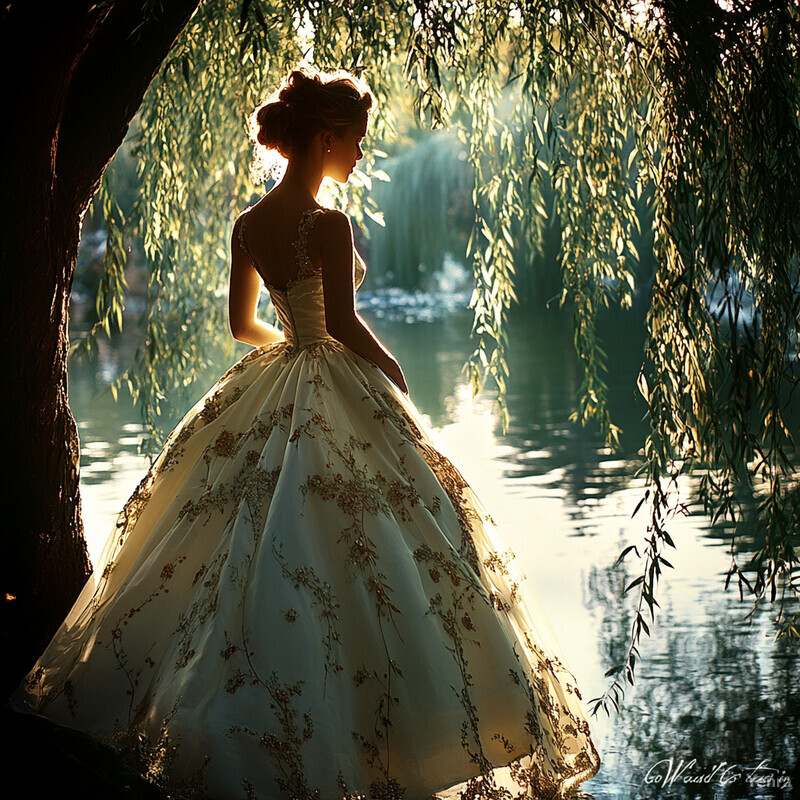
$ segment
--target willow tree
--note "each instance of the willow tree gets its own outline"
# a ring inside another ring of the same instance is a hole
[[[4,78],[2,159],[2,202],[0,248],[3,283],[3,350],[4,388],[2,402],[7,457],[3,488],[2,590],[3,688],[9,688],[66,614],[88,575],[89,565],[82,530],[78,484],[79,444],[75,422],[68,405],[67,364],[67,312],[83,217],[107,164],[118,148],[150,82],[198,1],[176,0],[147,12],[140,0],[103,3],[75,2],[7,2],[0,13],[0,56]]]
[[[183,29],[172,49],[153,49],[163,62],[141,106],[135,146],[143,189],[131,216],[121,217],[108,181],[99,190],[110,236],[95,335],[121,321],[125,260],[121,231],[141,237],[151,270],[142,347],[115,389],[126,388],[141,405],[152,451],[163,439],[159,405],[167,394],[177,402],[215,343],[231,348],[224,316],[227,241],[232,217],[254,190],[248,174],[249,153],[243,122],[255,103],[301,58],[327,70],[340,67],[366,75],[380,101],[372,132],[389,141],[396,125],[387,99],[402,91],[411,95],[420,125],[455,128],[467,147],[473,178],[473,228],[467,251],[474,272],[474,353],[466,367],[476,389],[490,376],[504,395],[507,312],[514,302],[514,253],[522,238],[534,250],[546,223],[542,189],[550,181],[561,228],[562,302],[574,310],[575,344],[585,372],[574,419],[599,426],[611,445],[619,435],[606,399],[606,360],[596,325],[601,308],[630,305],[639,286],[636,207],[645,192],[653,197],[656,266],[639,387],[648,404],[651,430],[644,444],[648,520],[640,576],[628,588],[638,605],[626,660],[610,670],[615,680],[594,707],[616,704],[626,681],[633,682],[639,637],[654,614],[656,584],[671,543],[666,523],[682,506],[677,489],[684,474],[699,473],[704,503],[711,516],[740,520],[736,488],[753,484],[765,497],[756,515],[765,543],[749,564],[739,565],[733,545],[731,573],[758,598],[798,587],[790,582],[798,564],[793,521],[798,507],[793,445],[784,417],[788,391],[794,383],[798,317],[797,262],[800,221],[790,210],[798,204],[798,14],[794,2],[633,2],[422,0],[402,2],[206,0],[190,20],[176,17],[172,30]],[[50,428],[64,475],[39,467],[45,446],[35,445],[22,472],[28,499],[36,486],[59,479],[70,489],[54,504],[71,539],[80,541],[76,476],[77,447],[73,428]],[[75,249],[49,249],[41,257],[57,290],[54,314],[28,321],[39,337],[57,330],[57,374],[64,376],[67,296]],[[379,153],[371,152],[349,190],[329,197],[355,215],[381,216],[366,191],[381,174]],[[52,524],[18,531],[25,556],[40,558]],[[78,218],[102,171],[101,165],[66,215],[77,245]],[[9,409],[29,437],[38,424],[19,394]],[[107,112],[84,101],[77,119],[97,127]],[[23,361],[40,360],[43,348],[25,350],[14,374],[28,380]],[[38,217],[19,242],[33,241],[46,223]],[[85,575],[85,566],[62,565],[75,584]],[[60,377],[60,395],[53,407],[70,420]],[[796,618],[783,617],[780,631],[797,635]],[[85,12],[111,16],[124,0]],[[22,599],[39,589],[33,580],[19,589]],[[26,328],[22,308],[16,307],[17,329]],[[125,105],[126,126],[137,103]],[[51,123],[49,142],[61,143]],[[748,299],[756,312],[744,318]],[[79,346],[91,351],[92,336]]]

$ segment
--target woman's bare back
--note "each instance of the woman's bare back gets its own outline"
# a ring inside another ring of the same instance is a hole
[[[246,212],[246,224],[244,230],[245,247],[261,277],[268,286],[279,288],[289,285],[297,276],[303,265],[298,257],[298,241],[301,235],[301,223],[308,212],[317,209],[323,210],[321,206],[302,206],[297,203],[284,202],[280,199],[268,195]],[[318,226],[311,224],[307,234],[304,251],[311,265],[318,268],[321,264],[324,254]]]

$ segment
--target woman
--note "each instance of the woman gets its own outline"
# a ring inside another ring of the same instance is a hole
[[[514,577],[510,554],[495,543],[492,520],[455,467],[435,448],[421,416],[409,399],[402,370],[355,311],[355,295],[365,273],[347,216],[314,200],[323,176],[345,182],[362,153],[373,96],[355,77],[294,72],[285,80],[277,98],[258,109],[254,117],[258,146],[278,151],[289,160],[283,181],[237,219],[231,243],[230,324],[234,337],[257,346],[232,367],[186,415],[123,510],[92,577],[64,623],[15,696],[17,704],[115,744],[174,797],[245,798],[424,798],[455,787],[466,798],[505,796],[561,796],[597,772],[600,765],[577,688],[540,611],[533,617]],[[255,313],[261,282],[267,286],[283,331],[257,320]]]

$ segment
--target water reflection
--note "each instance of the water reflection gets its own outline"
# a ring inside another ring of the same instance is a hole
[[[609,322],[606,333],[610,358],[609,389],[613,415],[625,432],[620,453],[609,453],[597,433],[568,422],[580,380],[568,317],[548,310],[516,319],[510,334],[509,431],[501,435],[490,392],[473,401],[460,371],[473,346],[468,337],[472,317],[466,309],[417,321],[414,315],[386,313],[380,303],[365,303],[361,311],[404,366],[414,400],[433,425],[441,443],[485,501],[526,574],[528,587],[543,607],[587,700],[600,695],[608,684],[603,672],[624,659],[634,611],[631,598],[621,594],[639,566],[635,560],[613,564],[623,546],[643,541],[644,519],[630,517],[644,489],[637,477],[644,408],[633,388],[641,352],[641,327],[634,319]],[[727,545],[692,505],[693,514],[677,521],[672,531],[678,549],[667,556],[675,566],[659,584],[660,610],[650,638],[642,640],[636,687],[627,691],[621,715],[589,720],[605,764],[599,775],[582,786],[594,798],[791,798],[799,795],[798,760],[800,752],[800,653],[773,639],[770,607],[759,609],[749,626],[744,619],[751,606],[720,590],[728,562]],[[135,451],[139,431],[137,412],[96,392],[96,370],[73,364],[70,399],[80,426],[85,519],[91,554],[97,556],[119,510],[148,465]]]
[[[544,310],[514,319],[509,342],[510,379],[508,386],[509,430],[501,437],[497,421],[486,415],[486,401],[468,413],[468,392],[463,393],[461,411],[436,421],[453,455],[482,494],[520,560],[560,639],[587,699],[600,695],[607,685],[602,673],[625,658],[634,610],[622,589],[637,575],[638,561],[613,562],[623,546],[643,541],[645,520],[631,517],[645,486],[633,476],[642,464],[639,449],[645,431],[644,404],[634,390],[643,348],[642,326],[633,315],[606,319],[603,332],[609,354],[609,399],[614,420],[623,427],[620,451],[611,455],[596,431],[568,422],[581,377],[573,346],[571,324],[564,312]],[[591,720],[600,734],[606,767],[584,788],[595,797],[727,798],[799,796],[800,714],[799,652],[773,640],[772,607],[762,607],[748,627],[749,602],[740,603],[735,591],[721,592],[728,561],[727,543],[690,502],[691,516],[675,521],[672,532],[679,549],[666,555],[676,568],[661,580],[659,598],[662,608],[640,648],[645,660],[638,670],[636,687],[628,690],[621,716]],[[409,345],[405,328],[382,329],[403,363],[421,358]],[[687,498],[692,495],[692,481],[683,482]],[[465,356],[469,350],[461,340],[458,353]],[[674,764],[669,774],[659,762]],[[485,427],[492,431],[487,444]]]

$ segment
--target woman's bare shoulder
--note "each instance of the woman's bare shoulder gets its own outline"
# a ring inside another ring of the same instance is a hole
[[[327,232],[340,232],[351,231],[352,227],[350,219],[348,215],[338,209],[326,208],[322,208],[317,225],[321,225]]]
[[[350,218],[344,213],[336,209],[323,209],[319,215],[313,229],[313,240],[308,243],[323,261],[328,256],[353,248],[353,233]]]
[[[237,230],[243,226],[247,216],[254,206],[250,205],[241,210],[234,219],[234,229]]]

